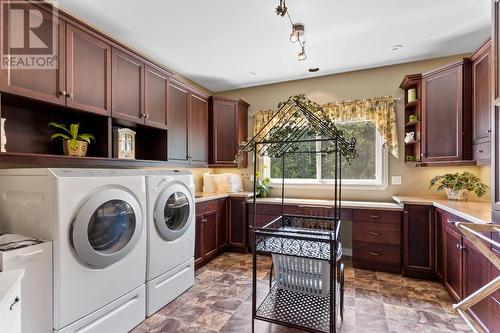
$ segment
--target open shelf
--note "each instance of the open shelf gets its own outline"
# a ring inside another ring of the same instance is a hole
[[[419,124],[419,123],[418,119],[417,121],[408,121],[405,125],[405,127],[412,127]]]
[[[415,101],[408,102],[405,106],[406,109],[410,109],[415,107],[419,104],[419,100],[415,100]]]
[[[412,142],[406,143],[404,144],[407,146],[412,146],[410,145],[420,144],[420,140],[417,140]]]

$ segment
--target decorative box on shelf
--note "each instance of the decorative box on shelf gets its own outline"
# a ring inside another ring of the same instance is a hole
[[[6,119],[4,118],[0,118],[0,152],[6,152],[6,148],[5,148],[7,141],[7,139],[5,131],[5,125]]]
[[[133,131],[127,128],[115,128],[114,131],[114,157],[120,159],[135,159],[135,138],[136,132]]]

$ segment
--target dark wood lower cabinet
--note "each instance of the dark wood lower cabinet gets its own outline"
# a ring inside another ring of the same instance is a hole
[[[228,213],[227,206],[228,208],[227,199],[225,198],[218,200],[218,211],[219,211],[217,227],[217,245],[220,250],[224,250],[228,243],[228,227],[227,223],[228,219],[227,217]]]
[[[198,268],[217,256],[219,248],[218,249],[217,232],[219,213],[219,206],[217,200],[213,200],[197,204],[195,208],[196,214],[196,228],[195,251],[195,266]]]
[[[435,254],[435,273],[439,280],[443,281],[444,279],[445,260],[443,244],[444,244],[444,224],[446,218],[443,211],[436,209],[435,212],[435,229],[434,233],[435,239],[434,238]]]
[[[445,225],[444,251],[445,249],[445,267],[444,282],[445,286],[455,300],[458,301],[462,299],[463,295],[463,247],[462,236],[450,228]]]
[[[248,245],[248,230],[247,209],[247,205],[246,198],[229,198],[229,246],[233,249],[238,249],[246,252]]]
[[[492,266],[489,260],[481,253],[480,253],[472,243],[465,238],[463,242],[464,244],[463,254],[464,260],[464,273],[463,298],[467,297],[480,288],[491,281],[491,272]],[[473,314],[485,330],[486,332],[490,322],[491,312],[490,310],[491,302],[489,297],[471,308]]]
[[[433,206],[419,205],[405,205],[404,209],[403,230],[403,276],[430,279],[434,279],[434,217],[434,210]]]

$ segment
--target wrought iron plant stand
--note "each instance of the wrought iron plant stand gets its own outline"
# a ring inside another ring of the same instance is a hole
[[[320,106],[301,95],[291,97],[285,102],[279,104],[277,112],[252,140],[240,146],[239,157],[244,152],[254,151],[254,180],[257,178],[257,154],[281,159],[282,176],[281,193],[281,215],[261,228],[256,228],[256,182],[254,181],[253,222],[250,229],[253,258],[252,291],[252,331],[254,331],[255,319],[313,332],[336,332],[338,317],[342,320],[343,302],[343,276],[342,249],[340,241],[341,183],[341,167],[342,159],[349,161],[356,156],[355,146],[356,140],[345,138],[342,131],[338,130],[331,120],[323,116],[323,111]],[[284,209],[285,185],[285,167],[286,157],[293,154],[333,154],[334,165],[333,202],[333,213],[328,216],[310,216],[286,214]],[[272,263],[268,293],[261,303],[257,306],[257,262],[259,254],[272,255]],[[320,149],[312,150],[301,150],[301,144],[320,142]],[[273,284],[273,269],[276,274]]]

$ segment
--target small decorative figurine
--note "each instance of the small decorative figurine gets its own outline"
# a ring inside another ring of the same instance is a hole
[[[411,143],[415,141],[415,132],[408,132],[405,137],[404,142],[408,144],[409,143]]]
[[[114,128],[114,157],[120,159],[135,159],[135,138],[136,132],[133,131],[127,128]]]

